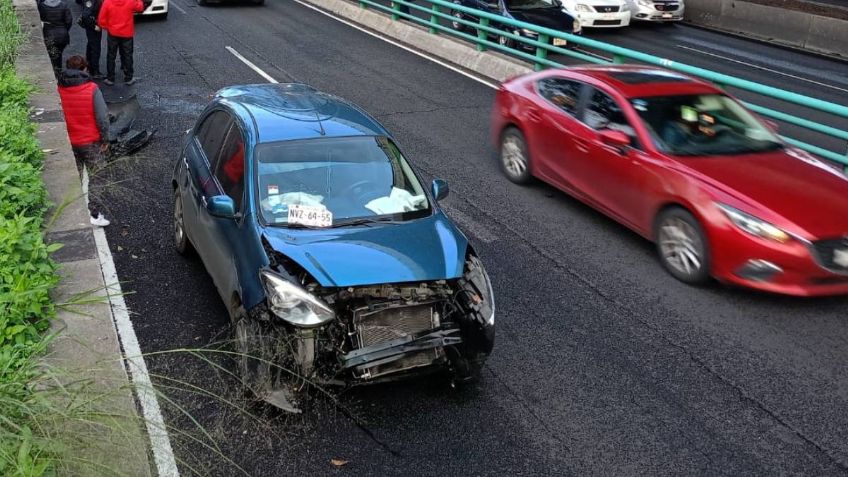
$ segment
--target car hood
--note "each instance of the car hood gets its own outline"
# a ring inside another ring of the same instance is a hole
[[[264,237],[273,249],[293,260],[306,270],[324,287],[343,287],[459,278],[463,272],[465,255],[468,243],[466,238],[440,211],[429,217],[398,224],[379,224],[318,230],[292,229],[269,227],[264,230]]]
[[[751,207],[745,211],[809,239],[835,238],[848,235],[848,178],[840,172],[802,151],[791,148],[786,150],[735,157],[709,157],[680,159],[683,163],[732,196]]]
[[[509,13],[514,19],[540,26],[567,33],[572,33],[573,18],[558,8],[543,8],[541,9],[532,9],[528,10],[520,9],[510,9]]]

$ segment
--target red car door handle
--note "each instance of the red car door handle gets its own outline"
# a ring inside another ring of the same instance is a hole
[[[580,152],[585,153],[589,151],[589,147],[588,146],[584,141],[575,139],[574,142],[576,147]]]

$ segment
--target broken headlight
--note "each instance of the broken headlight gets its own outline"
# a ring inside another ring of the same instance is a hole
[[[294,326],[304,328],[318,327],[327,323],[335,318],[334,312],[325,304],[306,291],[277,274],[267,270],[261,270],[260,274],[266,293],[269,308],[275,315]]]

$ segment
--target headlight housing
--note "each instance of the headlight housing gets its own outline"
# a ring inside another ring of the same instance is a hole
[[[517,34],[526,36],[531,37],[537,37],[539,33],[533,30],[525,28],[515,32]]]
[[[750,234],[761,238],[781,243],[787,242],[792,238],[789,234],[777,227],[756,217],[724,204],[717,204],[718,206],[737,227]]]
[[[590,13],[593,11],[588,5],[584,4],[579,4],[577,5],[576,6],[576,11],[579,12],[586,12]]]
[[[275,315],[294,326],[304,328],[312,328],[324,325],[335,318],[335,314],[328,306],[306,291],[272,271],[262,269],[260,276],[266,292],[267,302],[270,309]]]

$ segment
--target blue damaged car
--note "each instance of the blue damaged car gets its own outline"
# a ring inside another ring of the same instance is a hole
[[[389,380],[439,370],[447,371],[457,381],[473,379],[492,349],[494,338],[494,300],[490,281],[477,255],[463,235],[437,204],[449,193],[447,183],[436,179],[428,190],[401,152],[389,132],[373,118],[351,103],[301,84],[267,84],[230,87],[220,90],[189,132],[173,175],[173,232],[176,249],[184,255],[196,250],[231,315],[242,381],[262,398],[283,408],[292,408],[291,380],[346,385]]]

